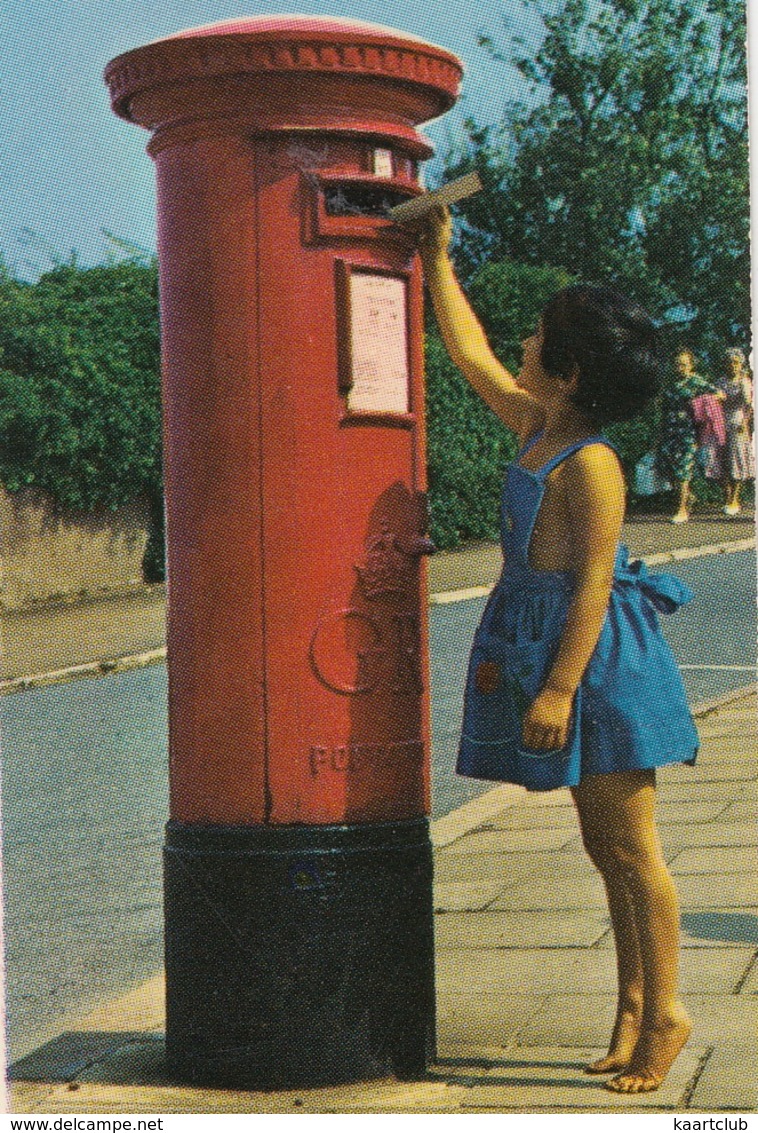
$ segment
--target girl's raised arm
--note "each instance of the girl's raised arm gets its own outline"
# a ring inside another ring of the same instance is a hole
[[[456,277],[448,253],[452,229],[452,222],[448,211],[440,208],[433,210],[420,234],[418,242],[424,265],[425,276],[444,343],[451,358],[473,387],[504,423],[525,440],[542,426],[543,412],[538,403],[524,390],[519,387],[514,378],[493,353],[485,334]]]

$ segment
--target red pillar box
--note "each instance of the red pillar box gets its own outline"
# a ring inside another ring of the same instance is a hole
[[[352,21],[291,16],[235,20],[185,32],[118,56],[106,70],[114,111],[153,131],[149,149],[157,168],[163,358],[169,597],[168,633],[171,812],[165,851],[168,1058],[177,1076],[254,1087],[422,1074],[434,1043],[431,853],[429,838],[429,691],[424,557],[427,552],[423,399],[422,279],[412,240],[387,219],[387,208],[419,193],[418,165],[432,150],[415,127],[453,105],[461,77],[460,63],[446,51],[394,31]]]

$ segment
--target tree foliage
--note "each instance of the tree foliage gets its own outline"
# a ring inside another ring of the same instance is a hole
[[[749,242],[745,19],[743,0],[567,0],[524,0],[525,14],[542,22],[536,51],[512,33],[501,50],[492,36],[482,35],[481,44],[494,55],[515,64],[530,92],[530,99],[511,103],[502,122],[489,127],[468,121],[466,145],[446,158],[449,174],[477,166],[489,190],[462,206],[466,219],[459,250],[460,265],[468,273],[487,256],[558,266],[587,281],[614,280],[646,305],[658,318],[681,324],[689,342],[708,353],[729,344],[749,344]]]

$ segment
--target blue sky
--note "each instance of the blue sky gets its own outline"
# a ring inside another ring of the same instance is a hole
[[[517,20],[522,6],[512,0],[476,5],[464,0],[203,0],[2,0],[0,7],[0,41],[3,45],[0,78],[0,250],[11,269],[31,279],[51,264],[40,244],[47,243],[65,257],[75,248],[83,263],[99,262],[106,252],[103,228],[146,247],[154,247],[154,195],[152,163],[145,152],[148,134],[112,115],[102,75],[105,64],[117,54],[185,28],[236,16],[284,12],[345,16],[393,26],[439,44],[458,54],[467,68],[461,107],[426,131],[439,148],[454,139],[464,112],[483,122],[497,120],[507,99],[525,95],[524,82],[509,68],[493,61],[475,44],[478,31],[485,30],[501,39],[504,11]],[[40,239],[30,245],[24,243],[27,228]]]

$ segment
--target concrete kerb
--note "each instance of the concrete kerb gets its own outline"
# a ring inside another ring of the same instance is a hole
[[[713,555],[733,553],[753,549],[756,544],[755,537],[746,539],[692,547],[676,548],[672,550],[639,557],[648,566],[657,566],[676,561],[680,561]],[[429,599],[430,605],[441,605],[484,597],[491,593],[493,586],[480,586],[432,594]]]
[[[748,697],[758,689],[758,683],[753,682],[749,684],[729,691],[716,697],[698,703],[692,711],[695,718],[701,719],[730,703],[737,700]]]
[[[106,658],[44,673],[21,676],[0,681],[0,695],[24,691],[77,679],[98,677],[140,668],[165,661],[167,654],[165,646],[150,651],[113,658]],[[690,548],[679,548],[671,551],[642,557],[642,561],[650,567],[670,562],[718,554],[734,553],[754,548],[756,544],[755,537],[741,540]],[[492,586],[479,586],[452,591],[432,593],[429,597],[430,606],[449,604],[489,596]]]
[[[45,673],[13,678],[0,681],[0,695],[23,691],[83,678],[99,677],[141,668],[164,661],[167,655],[166,646],[145,652],[109,659],[103,659],[55,670]]]
[[[490,820],[507,808],[520,802],[526,793],[524,788],[510,784],[500,784],[449,813],[432,822],[430,826],[431,841],[435,849],[441,849],[456,841],[467,833]]]
[[[674,561],[679,561],[718,554],[734,553],[754,548],[756,544],[755,538],[751,537],[746,539],[691,548],[690,547],[676,548],[670,551],[644,556],[643,561],[649,566],[655,566]]]

